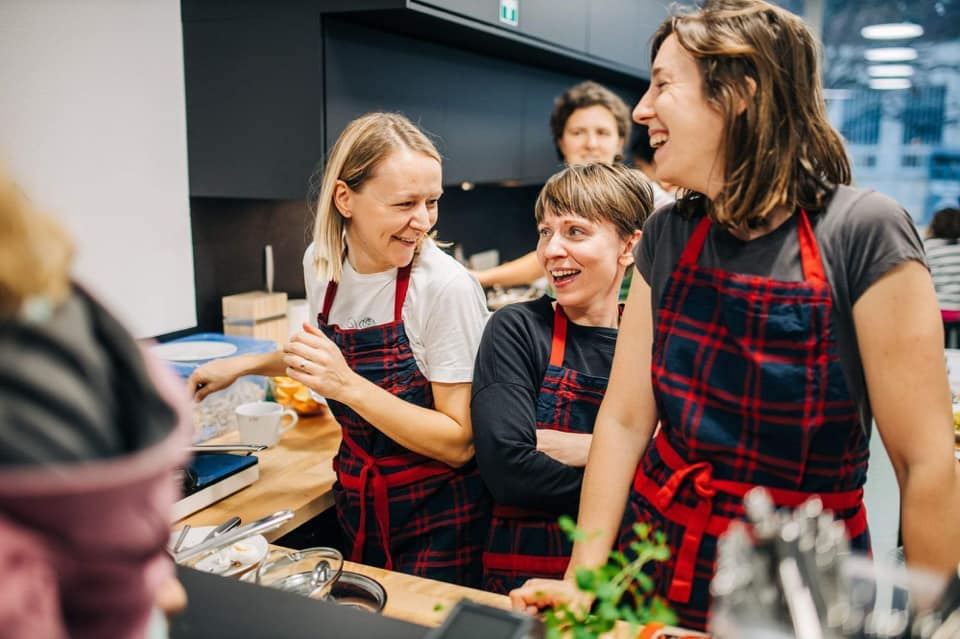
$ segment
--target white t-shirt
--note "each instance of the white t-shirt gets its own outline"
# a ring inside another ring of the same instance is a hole
[[[412,268],[410,283],[402,311],[402,318],[414,357],[421,371],[430,382],[457,383],[472,381],[474,363],[484,327],[489,315],[483,293],[477,281],[469,275],[463,267],[429,240],[425,240]],[[328,321],[345,329],[367,328],[392,322],[394,318],[395,288],[397,269],[371,274],[357,274],[347,259],[343,266],[343,273]],[[318,313],[322,308],[328,282],[317,279],[313,261],[313,243],[306,250],[303,260],[306,293],[312,321],[316,325]]]

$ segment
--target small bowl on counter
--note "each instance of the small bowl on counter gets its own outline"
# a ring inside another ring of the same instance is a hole
[[[344,570],[344,559],[338,550],[328,547],[314,547],[300,550],[275,549],[260,564],[258,568],[248,573],[240,580],[302,595],[311,598],[324,600],[380,614],[386,604],[387,594],[381,583],[367,576]]]

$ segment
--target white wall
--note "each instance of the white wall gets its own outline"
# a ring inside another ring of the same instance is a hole
[[[32,199],[49,212],[62,218],[80,247],[74,273],[123,319],[138,337],[151,336],[196,326],[194,275],[189,211],[182,37],[179,0],[0,0],[0,156]]]

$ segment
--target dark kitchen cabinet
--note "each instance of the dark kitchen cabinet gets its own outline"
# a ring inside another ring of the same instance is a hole
[[[520,31],[532,37],[579,52],[587,52],[588,0],[566,0],[561,3],[551,0],[521,0],[519,4],[519,25]]]
[[[657,27],[668,15],[669,2],[658,0],[591,0],[589,4],[589,30],[587,50],[590,55],[605,59],[637,70],[638,74],[648,78],[650,70],[649,57],[650,41]]]
[[[310,174],[323,151],[323,100],[321,27],[319,12],[304,5],[290,3],[272,4],[239,3],[251,13],[244,15],[228,4],[219,5],[234,12],[223,17],[207,6],[201,14],[194,4],[184,4],[183,24],[190,190],[191,196],[304,199]]]
[[[500,0],[425,0],[417,3],[424,5],[436,7],[464,17],[476,19],[493,25],[506,26],[499,22]]]
[[[352,119],[368,111],[381,110],[400,111],[431,134],[444,158],[444,183],[450,185],[466,181],[487,183],[518,179],[523,172],[523,137],[526,70],[513,65],[465,52],[329,18],[326,23],[326,48],[325,63],[327,88],[326,123],[331,135],[340,130]]]
[[[322,13],[337,16],[354,22],[440,44],[556,71],[588,77],[604,82],[625,83],[643,78],[637,67],[624,64],[623,60],[633,60],[635,56],[617,51],[614,59],[606,49],[600,54],[591,53],[589,45],[592,32],[590,18],[595,12],[594,3],[609,4],[602,0],[518,0],[518,27],[500,21],[500,0],[316,0],[316,5]],[[632,28],[630,19],[611,15],[604,18],[618,24],[620,33]],[[638,0],[642,9],[652,0]]]

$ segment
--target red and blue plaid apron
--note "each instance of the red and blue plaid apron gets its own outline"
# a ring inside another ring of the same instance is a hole
[[[854,548],[869,550],[869,537],[862,499],[868,456],[868,438],[842,372],[831,327],[832,295],[807,212],[799,211],[798,229],[803,281],[788,282],[700,267],[697,263],[712,222],[706,216],[695,229],[671,277],[657,313],[651,375],[661,428],[637,469],[620,536],[620,548],[627,551],[633,521],[648,522],[665,533],[672,553],[671,560],[653,567],[657,591],[677,613],[682,626],[705,629],[710,602],[709,583],[714,571],[717,538],[733,520],[743,519],[742,496],[754,486],[766,486],[778,506],[796,506],[815,494],[846,524]]]
[[[560,579],[566,571],[573,545],[560,529],[555,514],[529,509],[494,504],[492,524],[483,558],[483,579],[484,589],[505,594],[530,578],[537,577]],[[559,304],[555,310],[550,360],[544,376],[536,407],[536,425],[538,429],[551,429],[566,432],[591,433],[608,381],[607,377],[593,376],[563,367],[568,319]]]
[[[333,488],[337,515],[352,561],[463,585],[476,586],[480,583],[482,547],[489,519],[489,498],[474,461],[457,469],[402,447],[341,402],[328,402],[342,429],[342,443],[333,464],[338,478]],[[345,329],[326,323],[338,286],[332,281],[328,286],[322,310],[317,319],[321,329],[340,348],[351,369],[378,386],[408,402],[428,408],[435,407],[430,383],[418,368],[402,322],[402,309],[410,279],[411,265],[397,270],[394,322],[362,329]]]

